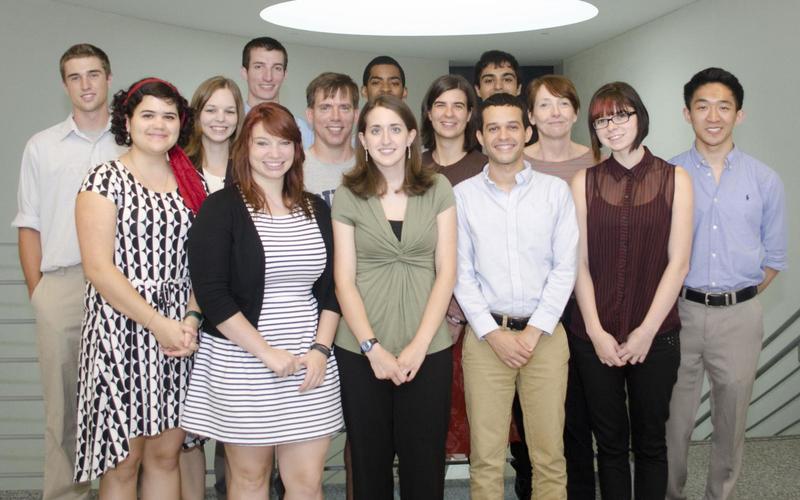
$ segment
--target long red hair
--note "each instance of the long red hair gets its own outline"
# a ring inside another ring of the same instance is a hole
[[[233,182],[238,185],[246,201],[257,211],[269,211],[264,193],[254,180],[249,159],[249,151],[255,125],[260,123],[269,134],[291,141],[294,145],[294,161],[284,177],[283,192],[284,203],[291,209],[300,208],[309,219],[311,214],[307,196],[304,191],[303,164],[305,159],[300,131],[291,113],[288,109],[278,103],[260,103],[252,108],[245,118],[240,133],[233,146],[232,163]]]

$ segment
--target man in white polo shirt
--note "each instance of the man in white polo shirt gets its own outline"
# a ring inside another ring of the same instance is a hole
[[[11,225],[18,228],[20,262],[36,317],[37,341],[46,424],[43,499],[87,498],[90,483],[73,484],[76,431],[76,390],[80,329],[83,316],[84,279],[74,219],[75,198],[85,175],[94,165],[116,158],[123,152],[110,132],[110,121],[107,98],[111,75],[109,59],[102,50],[89,44],[78,44],[69,48],[60,58],[60,71],[65,90],[72,104],[72,112],[66,120],[34,135],[28,142],[23,153],[18,193],[18,212]]]

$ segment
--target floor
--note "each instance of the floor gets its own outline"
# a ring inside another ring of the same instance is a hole
[[[745,446],[745,459],[744,468],[737,485],[737,498],[741,500],[800,500],[800,436],[793,437],[748,440]],[[687,496],[690,500],[702,498],[708,461],[708,456],[710,445],[706,443],[696,443],[691,446],[689,461],[689,476],[687,484]],[[463,479],[447,480],[445,500],[465,500],[469,498],[468,481]],[[0,491],[0,499],[17,500],[26,500],[42,498],[39,491]],[[344,492],[342,484],[325,484],[325,499],[336,500],[344,499]],[[515,500],[511,479],[507,479],[505,500]],[[209,489],[206,500],[219,500],[213,489]]]

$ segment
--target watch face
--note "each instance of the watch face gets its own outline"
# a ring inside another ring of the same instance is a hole
[[[368,339],[360,344],[360,348],[363,354],[364,353],[369,352],[377,341],[376,339]]]

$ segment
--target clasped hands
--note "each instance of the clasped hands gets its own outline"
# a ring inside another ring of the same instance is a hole
[[[528,324],[525,329],[520,332],[515,332],[511,330],[499,328],[490,332],[483,337],[485,341],[489,344],[497,357],[510,368],[518,369],[527,364],[533,354],[534,350],[540,339],[542,334],[541,330]]]
[[[649,351],[656,331],[640,325],[630,333],[626,342],[619,344],[612,335],[603,330],[594,335],[590,336],[593,345],[600,362],[609,367],[621,367],[627,364],[633,365],[644,362]]]
[[[303,382],[298,389],[298,392],[305,392],[314,389],[323,383],[325,377],[327,364],[327,357],[320,352],[314,349],[309,349],[305,354],[299,355],[293,355],[289,351],[278,348],[268,347],[264,352],[259,355],[259,358],[265,366],[274,372],[280,379],[294,374],[303,367],[307,368]]]
[[[161,352],[170,357],[185,357],[190,356],[196,352],[198,348],[198,325],[196,320],[188,318],[180,322],[176,320],[167,318],[159,314],[155,314],[148,327],[155,337],[160,347]]]
[[[376,378],[382,380],[390,380],[397,386],[413,380],[418,372],[422,364],[427,353],[427,346],[415,339],[410,342],[401,352],[399,356],[396,357],[377,343],[366,354]]]

